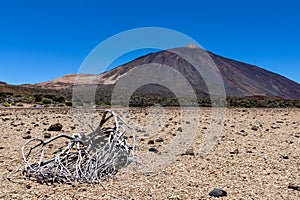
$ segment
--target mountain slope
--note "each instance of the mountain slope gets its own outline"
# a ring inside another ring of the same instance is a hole
[[[204,80],[192,64],[188,62],[182,57],[178,56],[175,52],[192,57],[195,60],[201,62],[210,62],[209,60],[205,61],[205,54],[203,50],[192,45],[189,46],[147,54],[128,63],[111,70],[98,75],[84,75],[82,74],[77,77],[74,75],[67,75],[51,81],[27,86],[28,87],[50,88],[57,89],[71,87],[77,78],[77,84],[94,84],[98,83],[100,87],[104,88],[115,84],[121,77],[125,75],[131,70],[140,65],[152,63],[167,65],[181,73],[184,77],[193,87],[198,96],[207,96],[208,90]],[[227,96],[241,97],[250,96],[276,96],[291,99],[300,99],[300,84],[290,80],[282,76],[263,69],[256,66],[223,57],[210,52],[207,52],[219,70],[224,83]],[[148,86],[145,92],[146,92],[152,89],[162,94],[166,92],[162,87],[152,86]]]
[[[219,70],[224,83],[227,96],[233,96],[240,97],[261,95],[262,96],[277,96],[289,99],[300,99],[300,84],[290,80],[282,76],[263,69],[256,66],[245,63],[222,57],[212,53],[208,52],[209,55]],[[116,81],[122,76],[135,67],[141,65],[149,63],[157,63],[167,65],[180,72],[191,84],[198,93],[207,93],[208,91],[205,83],[203,79],[191,64],[176,54],[171,51],[161,51],[156,53],[152,53],[141,57],[126,64],[104,73],[100,75],[101,79],[112,79]],[[198,51],[198,48],[183,47],[174,50],[187,53]],[[197,59],[202,59],[201,51],[196,53],[200,57]]]

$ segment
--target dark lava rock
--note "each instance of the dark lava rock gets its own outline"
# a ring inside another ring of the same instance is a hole
[[[254,153],[250,150],[246,150],[246,153]]]
[[[234,150],[229,153],[232,154],[238,154],[239,152],[239,150],[237,149]]]
[[[31,187],[31,185],[27,184],[26,187],[28,189],[32,188]]]
[[[209,191],[209,196],[216,197],[222,197],[227,196],[227,192],[221,189],[218,189],[217,188],[213,189],[210,193]]]
[[[293,185],[291,184],[287,187],[290,189],[291,189],[295,190],[300,191],[300,186],[296,185]]]
[[[148,144],[154,144],[154,140],[150,140],[149,139]]]
[[[52,124],[48,129],[48,131],[61,131],[63,126],[61,125],[63,124],[57,123],[56,124]]]
[[[150,149],[149,147],[149,152],[158,153],[159,152],[156,148],[152,147]]]
[[[50,138],[51,136],[51,134],[46,132],[45,134],[44,132],[44,138]]]
[[[163,142],[165,140],[162,138],[159,138],[155,139],[155,142]]]
[[[27,134],[25,135],[23,135],[22,138],[25,139],[31,139],[31,135]]]
[[[4,149],[4,147],[0,146],[0,150]]]
[[[177,131],[180,132],[182,132],[182,128],[180,127],[178,127]]]
[[[258,126],[254,125],[251,127],[251,130],[257,131],[259,128]]]
[[[280,156],[284,159],[288,159],[290,158],[286,155],[285,155]]]

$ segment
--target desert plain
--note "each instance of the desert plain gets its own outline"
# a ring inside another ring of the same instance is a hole
[[[194,112],[199,114],[199,127],[195,129],[196,135],[186,150],[176,156],[175,160],[151,173],[146,173],[120,170],[113,179],[104,180],[101,184],[79,183],[72,185],[56,183],[52,184],[38,183],[31,180],[20,178],[21,172],[17,173],[15,177],[9,181],[6,177],[8,173],[16,169],[21,161],[21,147],[30,137],[44,139],[44,133],[50,133],[52,137],[61,133],[72,134],[81,129],[74,119],[71,108],[0,108],[0,199],[215,199],[208,195],[211,190],[218,188],[226,190],[227,196],[218,199],[278,199],[295,200],[300,199],[300,191],[288,188],[289,184],[300,185],[300,109],[228,108],[224,119],[222,131],[217,139],[217,143],[204,159],[199,156],[200,149],[204,141],[204,137],[209,129],[211,109],[207,108],[195,108]],[[180,133],[180,128],[190,122],[180,117],[180,108],[164,108],[165,120],[149,134],[149,122],[155,120],[155,117],[145,109],[135,108],[131,113],[127,115],[121,111],[124,115],[124,119],[136,129],[137,140],[141,151],[148,152],[150,147],[159,150],[172,141],[173,137]],[[49,125],[61,122],[63,126],[61,131],[48,132]],[[100,108],[99,113],[99,121],[102,110]]]

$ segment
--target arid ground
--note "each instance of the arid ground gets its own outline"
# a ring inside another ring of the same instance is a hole
[[[62,133],[72,134],[80,129],[74,121],[71,110],[66,108],[31,109],[19,108],[1,108],[0,116],[0,199],[214,199],[207,194],[216,187],[227,191],[227,196],[219,199],[278,199],[295,200],[300,199],[300,191],[287,188],[291,184],[300,185],[300,109],[228,109],[224,123],[224,127],[216,145],[206,158],[200,158],[199,153],[205,135],[209,128],[210,109],[194,109],[200,115],[200,125],[195,138],[189,148],[189,155],[183,154],[179,155],[175,161],[153,173],[129,172],[119,171],[113,179],[106,180],[101,184],[78,183],[74,186],[65,184],[43,184],[16,177],[9,182],[6,177],[9,172],[15,170],[21,160],[21,145],[28,140],[23,138],[34,137],[44,139],[44,132],[49,133],[53,136]],[[171,108],[165,109],[167,121],[159,129],[154,129],[150,136],[143,129],[150,120],[146,109],[136,109],[130,116],[124,117],[137,131],[137,139],[142,151],[147,151],[151,147],[159,149],[171,141],[174,136],[180,132],[180,127],[184,124],[190,124],[184,119],[180,121],[179,108]],[[58,122],[64,126],[60,132],[48,132],[49,126]],[[17,175],[21,175],[20,171]]]

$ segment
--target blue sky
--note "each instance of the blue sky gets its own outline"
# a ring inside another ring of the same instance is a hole
[[[213,0],[209,1],[195,0],[178,1],[164,0],[138,1],[128,0],[124,1],[62,0],[41,1],[37,0],[1,0],[0,5],[0,65],[1,69],[0,80],[13,84],[32,83],[50,80],[66,74],[77,73],[81,64],[90,51],[104,40],[120,32],[139,27],[162,27],[172,29],[183,33],[193,38],[206,49],[220,55],[253,64],[287,77],[299,83],[300,79],[300,2],[288,0],[283,1],[233,0]],[[129,60],[138,54],[128,56]]]

